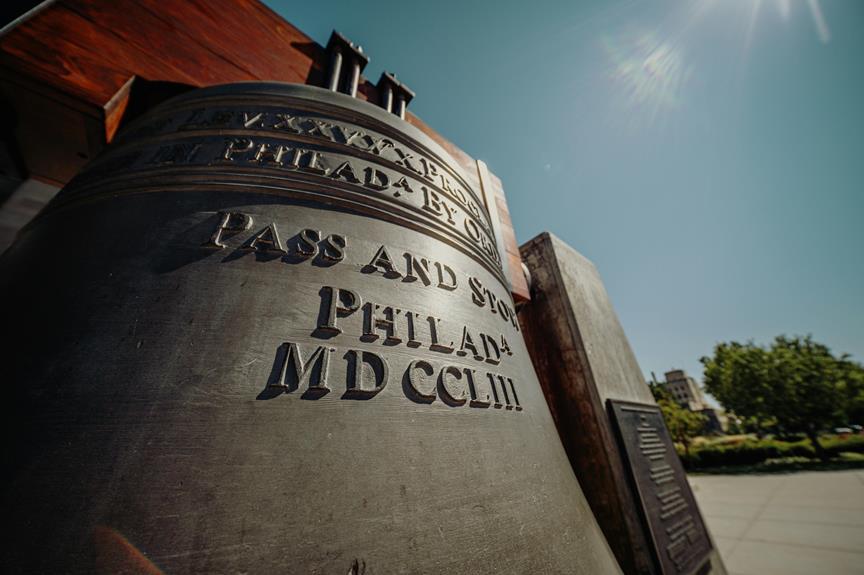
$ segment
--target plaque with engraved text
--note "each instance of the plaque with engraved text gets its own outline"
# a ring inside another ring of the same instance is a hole
[[[664,423],[660,409],[656,406],[609,400],[609,408],[617,429],[625,460],[649,530],[661,573],[686,575],[693,573],[704,564],[712,547],[685,473]]]

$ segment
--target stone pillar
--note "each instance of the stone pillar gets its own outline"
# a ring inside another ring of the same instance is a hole
[[[653,574],[726,573],[719,556],[712,546],[685,476],[636,359],[612,307],[597,270],[590,261],[549,233],[543,233],[522,246],[520,251],[532,279],[532,298],[519,315],[527,346],[570,461],[601,528],[625,573]],[[683,520],[684,529],[672,528]],[[651,480],[658,475],[657,486]]]

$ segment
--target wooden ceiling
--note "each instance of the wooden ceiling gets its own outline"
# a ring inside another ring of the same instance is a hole
[[[140,109],[188,88],[242,81],[276,81],[323,85],[327,60],[324,48],[257,0],[58,0],[44,3],[0,36],[0,93],[14,115],[6,119],[28,176],[60,186],[70,179],[113,138],[119,127]],[[515,299],[520,302],[530,298],[501,181],[491,174]],[[476,161],[409,112],[406,119],[448,150],[480,187]],[[378,103],[375,85],[362,78],[358,97]]]

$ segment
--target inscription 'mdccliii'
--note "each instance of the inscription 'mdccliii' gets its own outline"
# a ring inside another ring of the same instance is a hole
[[[331,370],[332,356],[339,355],[346,361],[344,389],[341,399],[372,399],[384,391],[391,379],[391,370],[388,360],[383,356],[370,351],[349,349],[342,354],[336,347],[320,346],[304,352],[296,342],[285,342],[280,346],[273,372],[275,376],[268,384],[268,389],[292,393],[302,389],[303,399],[319,399],[332,392]],[[522,411],[515,383],[511,378],[497,373],[422,359],[415,359],[409,363],[402,374],[403,392],[408,399],[418,404],[429,404],[438,400],[451,407],[489,408]]]

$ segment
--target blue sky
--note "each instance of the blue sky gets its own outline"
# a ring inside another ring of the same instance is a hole
[[[864,2],[858,0],[604,0],[545,2],[377,2],[268,0],[272,8],[323,45],[333,27],[363,46],[372,59],[364,74],[375,82],[383,68],[394,73],[418,94],[409,109],[470,154],[485,161],[503,181],[520,243],[548,229],[596,263],[645,375],[679,366],[700,377],[699,356],[708,355],[717,341],[754,339],[765,343],[778,333],[811,334],[834,349],[864,361]]]

